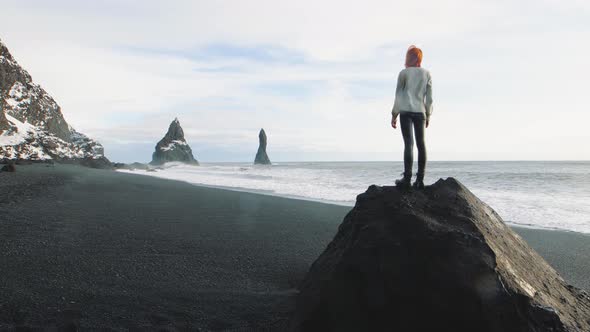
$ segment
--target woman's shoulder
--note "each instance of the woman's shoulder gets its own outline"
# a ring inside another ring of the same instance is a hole
[[[428,70],[424,68],[420,67],[421,71],[427,75],[428,76],[430,76],[431,75],[429,70]]]
[[[418,76],[427,77],[431,77],[431,76],[430,72],[426,69],[421,67],[409,67],[401,70],[399,74],[401,76],[405,76],[407,75],[415,77]]]
[[[413,68],[413,72],[421,76],[429,78],[431,77],[431,75],[430,71],[422,67],[410,67]],[[411,68],[407,68],[405,69],[409,69]]]

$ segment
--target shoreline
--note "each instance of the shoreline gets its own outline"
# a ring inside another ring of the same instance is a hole
[[[268,190],[260,190],[241,187],[218,186],[191,182],[185,180],[165,178],[148,174],[142,174],[135,171],[121,169],[117,169],[113,171],[129,174],[133,174],[141,176],[146,176],[171,181],[176,181],[199,187],[231,191],[259,195],[289,199],[300,201],[317,203],[336,206],[352,208],[355,204],[349,204],[344,202],[315,199],[302,196],[288,195],[280,195]],[[149,173],[144,171],[142,172]]]
[[[278,194],[270,190],[254,189],[241,187],[218,186],[192,182],[187,180],[166,178],[153,175],[145,171],[128,170],[120,169],[116,169],[115,172],[119,172],[127,174],[133,174],[141,176],[146,176],[165,180],[181,182],[199,187],[224,190],[246,193],[268,196],[273,197],[277,197],[295,200],[309,202],[352,208],[354,206],[354,202],[350,201],[335,201],[318,199],[302,196]],[[581,232],[569,229],[553,227],[546,227],[530,224],[519,223],[505,220],[503,221],[512,228],[517,228],[530,229],[544,231],[553,231],[577,234],[585,235],[590,237],[590,233]]]
[[[17,168],[16,173],[0,173],[0,207],[3,211],[0,236],[0,263],[4,268],[0,280],[0,329],[22,326],[66,326],[74,323],[82,329],[120,328],[133,329],[259,329],[282,330],[292,307],[296,287],[314,261],[332,239],[350,207],[225,189],[203,187],[181,181],[67,165],[28,165]],[[590,237],[583,234],[512,227],[569,282],[590,291]]]

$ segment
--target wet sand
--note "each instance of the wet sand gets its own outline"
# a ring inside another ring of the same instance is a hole
[[[0,330],[17,326],[95,329],[134,330],[282,330],[292,305],[297,283],[336,233],[337,227],[350,208],[340,206],[203,187],[145,176],[71,166],[32,165],[19,167],[16,173],[0,173]],[[590,236],[572,233],[515,228],[518,232],[572,284],[590,290]]]

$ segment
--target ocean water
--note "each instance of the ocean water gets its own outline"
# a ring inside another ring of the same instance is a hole
[[[566,230],[590,234],[590,162],[582,161],[565,162],[561,161],[513,161],[441,162],[431,161],[427,166],[426,185],[440,178],[455,177],[498,212],[506,222],[531,227]],[[364,192],[370,184],[391,185],[399,177],[403,167],[402,162],[285,162],[267,166],[255,166],[249,163],[222,163],[191,166],[173,163],[167,164],[165,169],[156,172],[130,171],[134,173],[184,181],[195,184],[268,194],[279,196],[319,201],[352,206],[358,194]]]

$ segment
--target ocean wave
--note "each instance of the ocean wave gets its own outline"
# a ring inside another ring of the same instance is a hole
[[[426,182],[434,182],[437,178],[456,177],[472,191],[497,211],[504,219],[520,225],[550,229],[560,229],[590,234],[590,163],[578,162],[429,162]],[[353,206],[357,195],[365,191],[370,184],[392,185],[402,167],[400,162],[374,162],[302,163],[290,162],[277,165],[261,167],[243,163],[208,164],[193,166],[178,163],[166,164],[163,170],[143,174],[201,185],[332,203]]]

